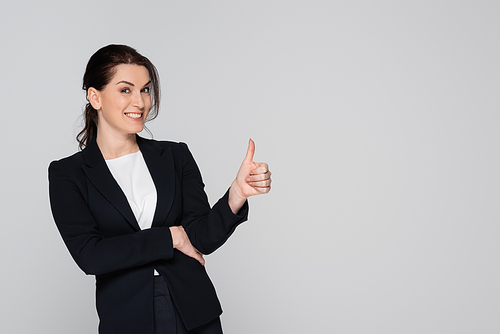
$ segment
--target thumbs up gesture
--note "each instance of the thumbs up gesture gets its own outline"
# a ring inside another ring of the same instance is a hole
[[[243,205],[247,198],[254,195],[265,194],[270,191],[271,181],[271,173],[266,163],[257,163],[253,161],[253,158],[255,150],[255,143],[250,138],[246,156],[241,165],[236,177],[231,186],[229,193],[229,205],[235,215]]]

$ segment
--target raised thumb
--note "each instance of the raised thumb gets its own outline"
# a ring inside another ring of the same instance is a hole
[[[249,139],[249,143],[245,159],[245,162],[252,162],[255,150],[255,144],[253,140],[251,139]]]

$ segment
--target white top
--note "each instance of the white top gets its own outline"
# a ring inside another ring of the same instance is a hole
[[[151,228],[157,202],[157,192],[151,176],[144,160],[142,153],[139,150],[138,152],[130,154],[114,159],[106,160],[109,169],[124,193],[139,225],[141,229],[146,229]]]
[[[105,160],[109,169],[125,195],[141,230],[151,228],[157,202],[157,194],[155,186],[142,154],[139,150],[138,152],[126,155],[115,159]],[[154,269],[154,276],[160,274]]]

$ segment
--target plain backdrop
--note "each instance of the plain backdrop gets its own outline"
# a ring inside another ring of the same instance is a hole
[[[225,333],[500,333],[500,225],[500,115],[499,111],[500,65],[500,3],[496,1],[450,1],[439,0],[376,1],[262,0],[246,1],[19,1],[3,2],[0,17],[1,185],[1,235],[0,333],[97,333],[98,320],[94,304],[94,277],[85,275],[73,262],[60,237],[51,216],[48,199],[47,167],[50,162],[78,151],[74,137],[79,132],[85,96],[80,84],[88,58],[99,48],[110,43],[129,44],[151,59],[160,72],[163,98],[159,117],[148,125],[155,138],[187,142],[200,167],[212,205],[230,185],[244,156],[250,136],[256,143],[255,160],[268,162],[273,173],[273,189],[269,195],[250,198],[250,221],[240,226],[224,247],[206,258],[208,271],[215,284],[224,309],[222,320]]]

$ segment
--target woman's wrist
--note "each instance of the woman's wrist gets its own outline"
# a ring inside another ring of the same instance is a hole
[[[180,230],[179,226],[172,226],[168,229],[170,229],[170,231],[172,239],[172,245],[174,249],[178,248],[179,247],[182,240],[182,237],[179,235],[181,231]]]
[[[247,199],[247,198],[238,191],[237,186],[234,180],[229,190],[228,203],[229,206],[234,214],[238,214],[239,210],[242,208],[245,203]]]

